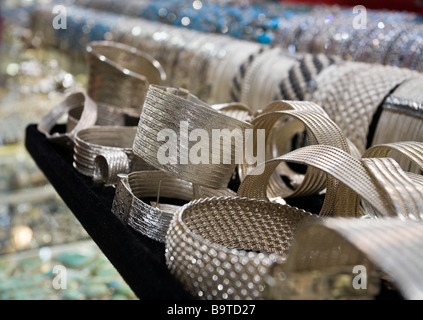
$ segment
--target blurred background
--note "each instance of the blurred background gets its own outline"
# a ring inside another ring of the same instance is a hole
[[[37,123],[40,119],[69,93],[80,90],[85,84],[85,70],[83,65],[79,65],[60,52],[40,47],[36,36],[26,27],[28,18],[26,8],[36,1],[1,0],[0,29],[1,44],[0,53],[0,300],[108,299],[137,299],[129,287],[75,218],[37,167],[24,147],[25,129],[29,123]],[[55,266],[64,266],[66,271],[66,281],[63,276]],[[8,14],[4,14],[7,8]]]

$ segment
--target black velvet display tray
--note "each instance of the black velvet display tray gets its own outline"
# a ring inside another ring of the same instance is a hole
[[[165,262],[165,245],[143,236],[124,224],[110,212],[115,190],[113,187],[96,186],[91,179],[77,172],[72,164],[72,154],[70,150],[50,142],[37,130],[36,125],[29,125],[26,130],[25,144],[28,151],[38,166],[79,221],[90,236],[118,271],[137,296],[141,299],[185,300],[192,298],[169,272]]]
[[[165,245],[150,239],[138,233],[128,226],[126,226],[111,212],[111,208],[115,191],[114,187],[105,187],[94,184],[92,179],[77,172],[72,163],[73,161],[72,150],[50,142],[37,129],[36,125],[32,124],[26,128],[25,146],[33,159],[66,204],[80,222],[90,236],[121,275],[137,296],[141,299],[168,300],[192,300],[193,298],[171,274],[166,265],[165,258]],[[310,197],[306,198],[290,199],[289,204],[317,213],[322,203],[323,197]],[[403,299],[396,289],[389,289],[384,280],[380,293],[374,298],[378,300],[391,299]],[[236,188],[230,184],[229,187]]]

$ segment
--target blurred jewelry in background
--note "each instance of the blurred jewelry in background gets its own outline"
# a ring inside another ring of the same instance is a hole
[[[6,7],[14,12],[13,16],[0,14],[0,174],[0,300],[9,299],[21,300],[28,299],[42,300],[51,299],[137,299],[131,290],[108,260],[90,238],[83,227],[67,207],[27,153],[23,144],[26,126],[30,123],[38,123],[42,116],[68,95],[82,90],[86,81],[84,65],[77,61],[73,61],[58,51],[43,49],[39,47],[40,38],[26,27],[28,22],[26,12],[18,7],[22,1],[2,1],[0,12]],[[68,281],[67,290],[58,290],[53,287],[54,269],[57,264],[66,268]],[[60,123],[64,124],[66,119],[61,119]],[[25,1],[27,6],[32,1]]]

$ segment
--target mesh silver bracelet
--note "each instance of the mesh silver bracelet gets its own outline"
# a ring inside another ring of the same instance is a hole
[[[160,198],[169,198],[186,203],[198,197],[210,196],[214,194],[222,196],[237,195],[229,189],[212,189],[193,186],[192,183],[179,179],[168,173],[157,170],[147,171],[132,172],[127,175],[120,174],[115,195],[112,206],[112,211],[123,223],[128,225],[141,234],[157,241],[164,243],[170,223],[174,215],[181,206],[177,204],[168,204],[160,202]],[[145,202],[147,198],[155,198],[149,203]]]
[[[276,262],[283,262],[291,244],[293,232],[298,225],[307,219],[311,219],[313,215],[303,210],[284,205],[258,200],[234,197],[218,197],[195,200],[185,205],[173,219],[166,238],[166,262],[171,272],[184,286],[191,294],[200,299],[261,299],[264,288],[263,280],[269,269]]]

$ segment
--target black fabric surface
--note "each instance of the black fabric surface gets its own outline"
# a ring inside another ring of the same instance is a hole
[[[184,300],[192,298],[172,276],[166,266],[164,254],[165,250],[164,244],[159,243],[141,235],[125,225],[110,212],[115,189],[111,187],[96,186],[90,178],[78,173],[72,165],[72,154],[70,150],[49,142],[37,129],[35,125],[29,125],[26,130],[25,144],[28,151],[38,166],[85,229],[106,256],[111,262],[134,292],[141,299]]]
[[[26,130],[26,137],[25,144],[28,151],[38,166],[91,237],[140,299],[171,300],[192,300],[193,298],[170,273],[166,266],[164,254],[165,245],[143,236],[124,224],[110,212],[115,188],[95,185],[90,178],[78,173],[72,164],[72,150],[60,146],[50,142],[37,130],[36,125],[29,125]],[[317,214],[323,201],[323,196],[289,199],[288,204],[305,209]],[[402,300],[403,298],[398,291],[383,280],[380,293],[376,296],[376,300]],[[240,181],[235,178],[230,182],[230,187],[235,191]]]

